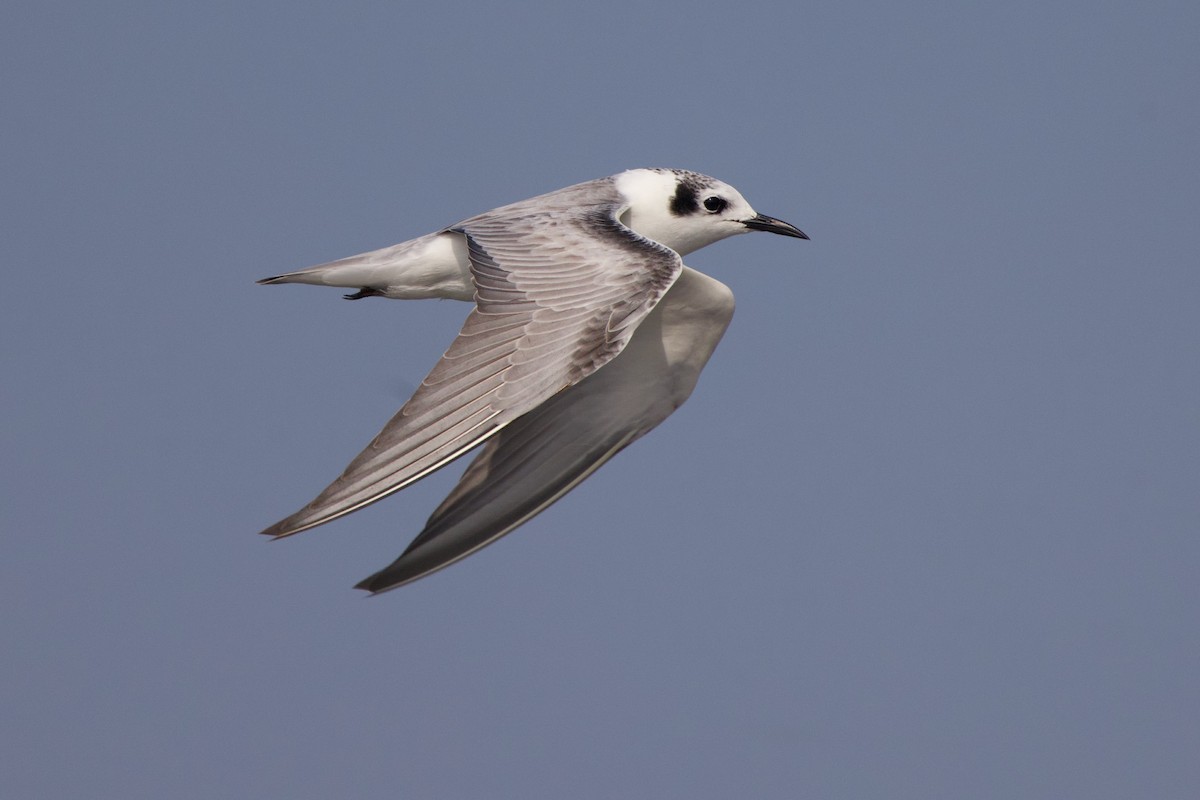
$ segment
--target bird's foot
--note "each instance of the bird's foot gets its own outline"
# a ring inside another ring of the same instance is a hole
[[[364,287],[354,293],[344,295],[344,299],[351,300],[356,300],[374,296],[380,296],[384,295],[384,292],[374,288],[368,287]]]

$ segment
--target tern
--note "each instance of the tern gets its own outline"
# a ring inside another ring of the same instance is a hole
[[[321,525],[384,498],[482,445],[457,484],[398,560],[355,586],[373,594],[396,588],[440,570],[500,538],[553,504],[624,448],[659,425],[687,399],[733,316],[733,292],[719,281],[683,265],[681,257],[722,239],[755,230],[808,239],[796,226],[756,212],[734,187],[703,174],[674,169],[634,169],[501,207],[401,244],[258,281],[262,284],[303,283],[356,289],[345,298],[451,298],[475,303],[460,332],[414,394],[337,479],[300,510],[261,532],[278,539]]]

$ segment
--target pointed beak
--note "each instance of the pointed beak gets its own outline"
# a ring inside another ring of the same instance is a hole
[[[761,214],[742,222],[749,230],[764,231],[806,240],[810,238],[802,231],[793,225],[778,219]]]

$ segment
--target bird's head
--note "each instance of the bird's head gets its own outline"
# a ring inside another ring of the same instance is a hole
[[[727,237],[755,230],[808,239],[807,235],[791,224],[757,213],[735,188],[714,178],[689,171],[668,169],[634,169],[615,176],[616,186],[628,206],[621,216],[622,222],[639,234],[673,249],[682,256]]]

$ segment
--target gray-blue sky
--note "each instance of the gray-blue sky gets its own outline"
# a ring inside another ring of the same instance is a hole
[[[622,797],[1193,797],[1200,791],[1200,641],[1195,633],[1200,580],[1200,278],[1195,214],[1200,206],[1200,12],[1194,3],[1013,3],[991,6],[919,3],[585,5],[9,3],[0,14],[2,214],[2,479],[0,783],[10,797]],[[369,602],[349,586],[399,553],[456,477],[457,467],[339,522],[271,546],[254,532],[311,498],[380,427],[442,351],[466,313],[458,303],[343,302],[332,289],[253,286],[253,279],[400,241],[498,204],[635,166],[679,166],[734,183],[758,209],[804,227],[813,242],[747,235],[688,257],[735,289],[739,313],[694,396],[675,417],[521,531],[437,576]]]

